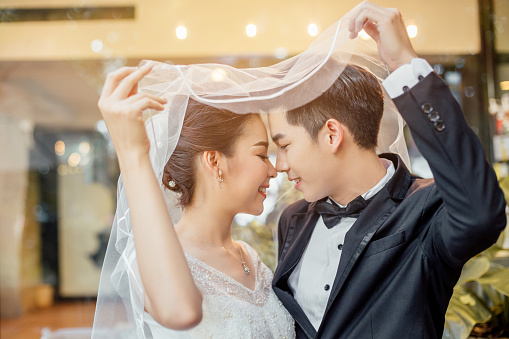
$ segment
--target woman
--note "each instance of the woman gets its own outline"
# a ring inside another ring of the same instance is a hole
[[[108,76],[99,103],[100,108],[116,149],[129,206],[138,266],[145,291],[144,302],[145,314],[144,321],[155,339],[176,335],[175,330],[192,329],[187,333],[194,338],[269,338],[294,337],[294,322],[271,289],[272,272],[261,261],[256,252],[247,243],[232,241],[231,226],[234,216],[239,213],[261,214],[270,178],[276,177],[276,172],[267,155],[268,139],[265,127],[259,115],[255,114],[240,115],[201,104],[190,99],[178,143],[164,170],[163,183],[166,189],[179,193],[179,202],[184,211],[177,225],[172,222],[149,159],[149,143],[141,112],[147,108],[164,110],[165,98],[137,92],[138,81],[152,70],[150,65],[139,69],[123,68]]]

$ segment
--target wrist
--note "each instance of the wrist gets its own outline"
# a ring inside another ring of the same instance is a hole
[[[130,169],[138,169],[146,166],[147,164],[151,166],[150,161],[149,154],[145,152],[139,151],[130,152],[122,155],[118,155],[118,160],[120,168],[123,173]]]
[[[388,66],[391,73],[403,65],[407,64],[411,64],[411,63],[414,58],[418,58],[418,55],[414,53],[407,53],[407,54],[400,56],[397,60],[393,60],[390,64],[388,62],[387,66]]]

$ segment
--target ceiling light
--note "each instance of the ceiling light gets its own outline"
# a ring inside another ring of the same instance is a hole
[[[250,37],[254,37],[256,35],[257,31],[256,25],[252,24],[250,24],[246,26],[246,34]]]
[[[211,77],[214,82],[220,82],[224,80],[226,76],[227,75],[225,70],[221,68],[216,68],[212,70]]]
[[[103,48],[103,44],[102,40],[98,39],[96,39],[91,42],[91,47],[92,51],[96,53],[100,52]]]
[[[315,36],[318,34],[318,28],[316,24],[312,23],[310,25],[309,23],[308,29],[308,33],[309,35],[314,37]]]
[[[410,38],[415,38],[417,36],[417,32],[418,32],[417,26],[413,25],[409,25],[408,27],[407,25],[407,32]]]
[[[369,40],[371,38],[368,33],[367,33],[363,30],[362,29],[359,33],[359,35],[361,38],[361,39],[365,40]]]
[[[187,31],[186,27],[182,26],[178,26],[176,29],[176,34],[177,38],[182,40],[187,38]]]

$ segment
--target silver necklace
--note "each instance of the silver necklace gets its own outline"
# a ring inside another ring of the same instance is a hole
[[[250,270],[247,266],[243,258],[243,255],[241,249],[234,243],[235,247],[238,249],[241,259],[239,259],[230,252],[226,247],[214,244],[206,240],[206,238],[199,234],[195,232],[178,225],[174,226],[177,227],[183,230],[198,236],[203,239],[203,241],[215,247],[219,247],[226,251],[226,252],[238,261],[240,262],[243,267],[245,274],[248,275],[250,274]]]

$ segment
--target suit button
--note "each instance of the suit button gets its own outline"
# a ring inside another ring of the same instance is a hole
[[[428,114],[428,117],[431,122],[436,122],[440,120],[440,116],[439,116],[438,112],[434,111],[432,113]]]
[[[343,244],[339,244],[338,247],[339,250],[342,250],[343,246]]]
[[[423,79],[424,78],[423,75],[419,75],[418,78],[419,81]]]
[[[403,89],[404,92],[408,92],[409,91],[409,87],[408,86],[404,86]]]
[[[432,112],[433,110],[433,108],[430,103],[424,103],[421,107],[424,113],[428,114]]]
[[[439,131],[437,132],[442,132],[446,127],[442,120],[439,120],[435,122],[434,123],[435,130]]]
[[[324,287],[324,290],[327,291],[330,289],[330,285],[328,284],[327,283]]]

